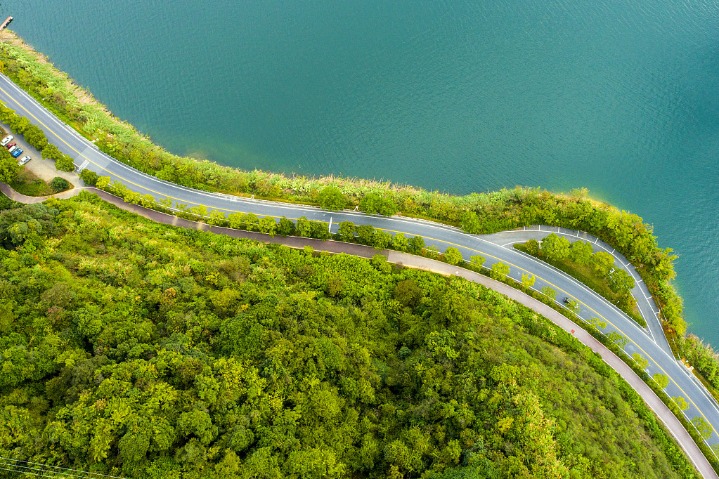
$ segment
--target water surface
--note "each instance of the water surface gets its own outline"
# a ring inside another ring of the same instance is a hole
[[[15,16],[12,28],[121,116],[173,152],[204,157],[232,166],[290,172],[381,178],[459,194],[523,185],[565,190],[586,185],[593,195],[641,215],[653,226],[662,246],[672,246],[679,255],[677,285],[684,296],[689,329],[719,347],[719,230],[716,213],[719,197],[719,5],[709,1],[644,0],[636,2],[556,0],[536,1],[495,0],[412,1],[212,1],[141,2],[132,0],[51,2],[36,0],[13,0],[0,3],[0,13]]]

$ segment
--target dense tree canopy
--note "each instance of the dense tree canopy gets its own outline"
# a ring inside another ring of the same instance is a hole
[[[687,474],[688,465],[632,391],[594,355],[540,317],[501,296],[471,283],[411,270],[394,269],[381,257],[368,261],[344,255],[321,255],[158,225],[117,210],[84,193],[75,199],[0,211],[0,399],[0,456],[135,477],[163,478],[398,477],[414,478],[497,477],[678,477]]]

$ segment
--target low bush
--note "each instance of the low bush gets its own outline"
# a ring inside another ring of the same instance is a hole
[[[69,172],[73,172],[75,168],[74,161],[68,156],[63,154],[63,155],[56,159],[55,164],[57,169],[61,171]]]
[[[80,174],[81,179],[86,185],[91,186],[96,186],[99,177],[97,173],[88,169],[83,169]]]
[[[50,186],[56,193],[68,190],[72,186],[66,179],[59,177],[55,177],[50,181]]]

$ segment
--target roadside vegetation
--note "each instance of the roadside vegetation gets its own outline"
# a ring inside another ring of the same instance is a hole
[[[96,144],[101,149],[119,160],[160,178],[187,186],[231,194],[248,195],[264,198],[323,205],[328,208],[357,207],[364,212],[388,215],[397,213],[432,219],[459,226],[471,233],[488,233],[533,224],[559,225],[586,231],[599,237],[620,250],[640,271],[663,307],[668,330],[682,336],[687,328],[681,316],[681,301],[669,282],[674,276],[672,250],[659,248],[650,228],[637,216],[587,198],[586,192],[580,190],[568,195],[559,195],[536,189],[518,188],[490,193],[455,196],[382,182],[331,177],[318,178],[292,177],[259,171],[244,171],[222,166],[212,162],[180,157],[173,155],[154,144],[130,125],[113,116],[86,91],[74,84],[66,74],[57,70],[41,55],[31,49],[10,32],[2,32],[0,47],[0,69],[27,91]]]
[[[588,198],[586,190],[576,190],[566,194],[558,194],[532,188],[505,189],[495,192],[456,196],[378,181],[334,177],[310,178],[302,176],[288,176],[256,170],[244,171],[222,166],[209,161],[176,156],[159,147],[129,124],[116,118],[87,91],[74,83],[65,73],[58,70],[43,56],[31,48],[10,31],[0,32],[0,70],[52,111],[107,153],[121,161],[159,178],[199,189],[292,202],[322,205],[328,209],[357,208],[365,212],[388,215],[397,214],[430,219],[457,226],[470,233],[488,233],[535,224],[559,226],[586,231],[616,248],[635,266],[660,308],[664,329],[677,356],[696,359],[695,371],[716,387],[719,360],[713,350],[696,339],[686,338],[687,326],[682,314],[682,301],[671,282],[675,276],[673,262],[676,258],[671,249],[659,247],[651,228],[638,216]],[[43,151],[43,156],[55,159],[58,169],[72,168],[72,160],[51,145],[44,146],[38,131],[19,119],[13,119],[7,108],[0,108],[0,121],[15,122],[21,130],[30,131],[35,146]],[[153,199],[126,192],[119,185],[114,189],[128,201],[148,206],[154,204]],[[102,188],[109,186],[109,180],[90,178]]]
[[[712,391],[714,397],[719,401],[719,353],[710,345],[706,344],[697,336],[690,334],[685,337],[678,339],[679,348],[687,362],[699,372],[704,383],[710,391]]]
[[[553,233],[545,237],[542,241],[532,240],[514,245],[515,248],[540,259],[571,275],[610,301],[626,313],[642,326],[646,328],[646,322],[637,309],[636,301],[632,295],[632,290],[635,286],[635,282],[631,275],[622,269],[615,267],[614,258],[611,254],[601,251],[594,253],[590,243],[582,240],[571,242],[566,238]]]
[[[4,148],[0,147],[0,181],[10,184],[16,180],[22,169],[19,165],[16,159],[12,157],[10,153]]]
[[[440,479],[463,477],[693,477],[691,466],[635,392],[593,353],[544,319],[500,295],[467,281],[393,267],[380,255],[371,260],[299,250],[160,225],[119,210],[84,192],[76,199],[20,207],[0,212],[0,307],[0,456],[118,475],[155,478],[296,477],[420,477]]]

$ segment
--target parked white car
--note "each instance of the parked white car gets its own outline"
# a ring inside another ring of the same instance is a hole
[[[11,135],[7,135],[9,136],[4,137],[0,143],[1,146],[6,146],[11,140],[12,142],[13,136]]]
[[[8,151],[12,154],[12,152],[16,150],[17,149],[18,149],[17,145],[12,145],[14,146],[10,147]]]
[[[18,162],[19,165],[22,166],[28,163],[31,159],[29,156],[23,156]]]

